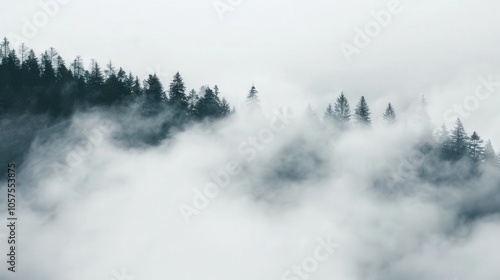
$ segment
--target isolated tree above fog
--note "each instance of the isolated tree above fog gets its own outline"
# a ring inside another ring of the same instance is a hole
[[[355,109],[355,118],[358,125],[366,126],[370,126],[371,124],[371,116],[370,118],[371,113],[368,105],[366,101],[364,96],[361,96],[360,100],[357,105]]]
[[[343,93],[341,93],[341,95],[337,98],[335,103],[333,113],[334,111],[334,118],[338,128],[342,130],[348,129],[351,116],[350,106],[348,101]]]
[[[391,103],[389,103],[386,109],[384,114],[383,115],[384,120],[389,124],[393,124],[396,123],[396,116],[395,111]]]

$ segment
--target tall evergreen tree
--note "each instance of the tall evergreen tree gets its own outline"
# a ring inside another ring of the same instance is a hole
[[[41,80],[42,84],[47,85],[51,84],[51,83],[55,82],[55,71],[53,65],[53,60],[50,54],[46,51],[43,55],[42,53],[41,62],[41,69],[42,67]]]
[[[396,116],[395,112],[391,103],[389,103],[386,109],[384,114],[383,115],[384,120],[389,124],[393,124],[396,123]]]
[[[160,104],[165,103],[167,99],[165,93],[163,86],[156,74],[152,75],[149,75],[147,80],[145,81],[144,88],[144,92],[146,97],[149,102],[156,104]]]
[[[34,86],[39,84],[41,75],[39,62],[33,50],[30,50],[26,59],[24,63],[23,64],[23,72],[25,72],[23,82],[26,86]]]
[[[341,93],[341,95],[337,98],[335,103],[334,106],[334,115],[335,121],[338,127],[342,130],[346,130],[349,126],[351,115],[350,107],[349,103],[343,93]]]
[[[0,44],[0,61],[6,58],[10,53],[10,43],[6,37],[4,37],[4,38]]]
[[[451,159],[455,160],[459,160],[460,159],[465,155],[466,155],[468,147],[468,141],[469,139],[463,125],[462,121],[458,118],[457,118],[455,126],[451,134],[450,151],[451,149]]]
[[[258,92],[255,87],[256,86],[252,86],[247,97],[246,102],[250,112],[256,111],[256,110],[260,108],[260,100],[258,96]]]
[[[199,98],[195,90],[193,89],[192,89],[187,97],[188,106],[188,110],[194,114],[195,116],[196,114],[196,105],[199,99]]]
[[[445,124],[443,124],[437,135],[437,140],[439,147],[439,155],[441,159],[448,160],[452,156],[452,152],[451,147],[452,147],[450,135],[447,128]]]
[[[229,104],[225,98],[223,98],[220,105],[221,109],[221,116],[223,117],[227,116],[231,113],[231,109]]]
[[[325,123],[327,123],[327,125],[333,124],[335,121],[335,114],[333,110],[333,108],[331,104],[329,104],[324,114],[323,120],[324,118]]]
[[[370,115],[371,115],[369,107],[366,101],[364,96],[361,96],[361,98],[357,105],[355,109],[355,118],[358,124],[360,125],[367,126],[371,125],[371,119]]]
[[[474,131],[470,138],[469,138],[467,151],[469,156],[473,161],[473,162],[478,163],[482,162],[482,161],[484,157],[484,151],[483,142],[484,142],[477,133],[477,132]]]
[[[208,118],[210,119],[219,118],[222,116],[222,112],[220,100],[219,100],[217,95],[215,95],[214,91],[207,86],[205,89],[205,94],[201,98],[200,97],[196,106],[197,117],[201,119]]]
[[[61,56],[58,56],[57,58],[56,73],[56,82],[61,85],[72,80],[72,76],[73,78],[71,71],[67,68],[63,59]]]
[[[98,90],[104,83],[104,77],[100,67],[98,63],[94,60],[92,60],[91,63],[90,70],[87,74],[87,83],[90,89],[94,90]]]
[[[184,84],[183,80],[179,72],[177,72],[174,76],[173,80],[170,85],[169,88],[169,103],[173,106],[179,108],[183,110],[187,110],[188,106],[187,97],[185,93],[186,88]]]
[[[75,77],[79,79],[84,77],[85,73],[85,70],[83,65],[83,61],[81,57],[79,56],[77,56],[71,64],[72,72]]]
[[[492,144],[491,140],[488,140],[484,150],[484,159],[485,163],[492,165],[495,165],[496,163],[496,156],[495,151]]]

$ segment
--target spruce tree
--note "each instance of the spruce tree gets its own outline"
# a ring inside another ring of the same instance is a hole
[[[396,123],[396,115],[391,103],[389,103],[386,109],[384,114],[383,115],[384,120],[389,124],[393,124]]]
[[[451,149],[451,159],[455,160],[459,160],[460,159],[465,155],[466,155],[468,146],[468,141],[469,139],[465,130],[462,121],[458,118],[457,118],[455,126],[451,134],[450,151]]]
[[[152,75],[149,75],[148,79],[145,82],[144,87],[144,91],[146,98],[147,102],[149,102],[153,104],[157,104],[157,105],[166,103],[167,98],[164,91],[163,86],[156,74]]]
[[[467,151],[469,156],[473,161],[473,162],[478,163],[482,162],[482,161],[484,157],[484,151],[483,142],[484,142],[477,133],[477,132],[474,131],[470,138],[469,138]]]
[[[196,110],[198,118],[202,119],[206,118],[211,119],[219,118],[222,116],[222,112],[220,100],[219,100],[217,95],[215,95],[214,91],[207,86],[205,89],[205,94],[201,98],[200,97],[196,106]]]
[[[451,144],[451,140],[450,135],[447,128],[445,124],[443,124],[437,134],[437,140],[439,148],[439,155],[442,159],[447,160],[452,156]]]
[[[187,97],[188,109],[189,111],[195,115],[196,115],[196,105],[199,99],[199,98],[195,90],[193,88],[189,93]]]
[[[337,98],[335,103],[334,106],[334,118],[337,125],[339,129],[344,130],[348,128],[349,126],[350,119],[351,115],[350,106],[346,98],[342,92],[341,95]]]
[[[179,72],[177,72],[174,76],[174,77],[169,87],[169,103],[173,106],[182,110],[187,110],[188,106],[187,97],[185,93],[186,88],[184,84],[183,80]]]
[[[41,62],[41,69],[42,67],[41,80],[42,84],[47,85],[51,84],[51,83],[55,82],[55,73],[52,61],[52,59],[48,52],[47,51],[42,55]]]
[[[335,116],[332,105],[330,104],[329,104],[324,114],[324,120],[327,125],[333,124],[335,121]]]
[[[371,125],[371,119],[370,114],[371,116],[370,110],[364,96],[362,96],[355,109],[355,118],[357,122],[358,125],[367,126]]]
[[[255,87],[256,86],[252,86],[247,97],[246,102],[250,112],[252,112],[260,108],[260,101],[258,97],[258,92]]]
[[[491,140],[488,140],[484,150],[484,159],[485,163],[492,165],[495,165],[496,163],[496,156],[495,151],[492,144]]]
[[[87,83],[90,89],[95,90],[97,90],[103,85],[104,81],[104,77],[100,67],[98,63],[94,60],[92,60],[91,63],[90,70],[87,74]],[[80,69],[77,70],[80,71]]]
[[[23,65],[23,69],[25,73],[24,82],[26,86],[34,86],[39,84],[40,80],[40,66],[37,58],[33,50],[31,50],[28,54],[27,58],[24,63]]]
[[[227,116],[231,113],[231,109],[229,104],[225,98],[223,98],[221,102],[220,109],[221,107],[221,116],[223,117]]]

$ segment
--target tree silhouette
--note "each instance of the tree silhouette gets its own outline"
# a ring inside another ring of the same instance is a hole
[[[367,126],[371,125],[371,119],[370,115],[371,115],[369,107],[363,95],[357,105],[355,109],[355,118],[358,124],[363,126]]]
[[[334,118],[338,128],[341,130],[346,130],[349,126],[350,119],[351,115],[350,106],[346,98],[342,92],[341,95],[337,98],[335,103],[334,106]]]
[[[397,121],[395,112],[391,103],[389,103],[386,109],[384,114],[383,115],[383,119],[389,124],[393,124]]]

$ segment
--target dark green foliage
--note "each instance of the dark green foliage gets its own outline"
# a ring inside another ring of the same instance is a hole
[[[187,98],[185,92],[186,88],[184,84],[183,80],[178,71],[175,75],[173,80],[170,85],[169,90],[169,104],[179,109],[184,110],[184,111],[188,109],[188,105]]]
[[[222,111],[221,103],[218,97],[212,89],[207,86],[205,90],[204,96],[199,99],[196,105],[196,111],[198,119],[214,119],[219,118],[223,116]]]
[[[341,93],[341,95],[337,98],[335,103],[334,106],[334,118],[337,126],[340,130],[344,130],[348,128],[351,116],[350,106],[348,101],[347,100],[347,99],[343,93]]]
[[[450,160],[458,160],[462,158],[467,154],[468,144],[469,139],[463,125],[462,121],[458,118],[456,122],[454,130],[451,132],[450,151]]]
[[[495,165],[496,163],[497,157],[491,141],[489,139],[484,149],[484,159],[485,163],[492,165]]]
[[[328,124],[332,124],[335,120],[335,115],[331,104],[329,104],[325,112],[324,117],[324,121]]]
[[[470,138],[469,138],[467,150],[468,155],[473,161],[476,164],[483,161],[484,157],[484,149],[483,144],[484,142],[475,131],[474,131]]]
[[[217,118],[229,115],[231,107],[225,98],[220,101],[218,86],[213,91],[209,89],[202,100],[193,92],[186,96],[184,83],[180,74],[176,73],[168,89],[169,99],[160,80],[156,75],[149,75],[142,88],[140,79],[131,73],[127,75],[124,69],[115,67],[112,62],[107,63],[104,72],[95,60],[91,60],[90,68],[86,71],[81,57],[76,57],[68,67],[63,59],[53,47],[45,51],[39,60],[33,50],[29,50],[23,43],[20,48],[20,60],[6,38],[0,44],[0,115],[8,113],[18,115],[27,113],[36,114],[47,114],[54,119],[68,117],[77,110],[86,110],[96,106],[107,107],[113,107],[117,104],[128,104],[137,103],[145,115],[152,115],[171,110],[173,116],[181,120],[187,121],[193,117],[204,118]]]
[[[246,102],[250,112],[253,112],[259,109],[260,107],[260,100],[258,96],[258,91],[257,91],[255,86],[252,86],[247,96]]]
[[[370,110],[364,96],[362,96],[355,109],[355,118],[357,122],[357,124],[363,126],[367,126],[371,125],[371,119],[370,114],[371,116]]]
[[[384,120],[389,124],[393,124],[397,121],[395,112],[393,107],[391,103],[389,103],[384,114],[383,115]]]

